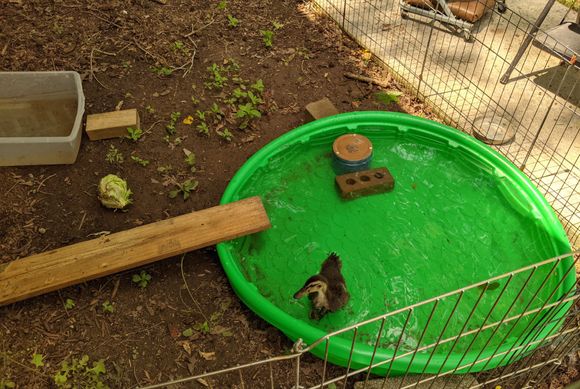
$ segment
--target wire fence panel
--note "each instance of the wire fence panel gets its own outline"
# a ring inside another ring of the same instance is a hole
[[[249,383],[251,387],[302,388],[351,387],[354,382],[365,387],[378,376],[384,376],[381,383],[397,384],[399,388],[430,387],[436,382],[441,386],[474,388],[493,387],[499,384],[504,388],[534,388],[580,346],[580,293],[576,283],[575,273],[580,257],[580,250],[510,272],[385,314],[328,334],[311,345],[302,344],[299,340],[290,354],[150,386],[148,389],[236,374],[243,386]],[[301,361],[305,353],[313,353],[322,359],[318,380],[304,377]],[[283,382],[276,381],[272,372],[273,364],[286,364],[288,369],[294,371],[294,376]],[[344,353],[346,361],[329,360],[329,349],[337,345],[343,346],[345,338],[349,347]],[[352,363],[352,355],[361,353],[367,356],[366,363]],[[329,371],[329,363],[340,363],[347,368]],[[258,369],[262,371],[261,379],[256,382],[242,377],[257,377]],[[370,334],[373,329],[372,336],[361,339],[360,333]],[[409,374],[412,367],[421,374]],[[468,309],[460,308],[464,303]]]
[[[522,169],[540,189],[558,214],[574,246],[580,243],[580,113],[577,107],[580,103],[579,70],[575,62],[556,54],[549,54],[536,46],[549,46],[557,53],[571,50],[552,40],[542,29],[532,35],[534,24],[508,8],[503,14],[492,8],[471,30],[467,41],[463,29],[439,22],[433,18],[405,11],[400,0],[316,0],[316,7],[337,22],[344,31],[372,53],[380,61],[414,94],[434,109],[445,122],[481,139],[494,139],[493,147]],[[535,43],[529,46],[508,77],[504,77],[519,49],[528,36]],[[436,13],[430,2],[425,0],[425,13]]]
[[[408,91],[432,107],[445,122],[488,143],[526,173],[552,205],[563,224],[573,245],[580,245],[580,126],[578,74],[574,55],[558,56],[557,52],[570,53],[570,48],[561,47],[531,21],[508,8],[493,8],[477,23],[458,22],[434,0],[316,0],[312,6],[335,21],[343,31],[372,53]],[[580,294],[575,277],[580,250],[528,266],[382,315],[330,333],[308,346],[298,340],[290,354],[150,386],[154,388],[195,381],[207,384],[212,378],[226,376],[237,377],[241,387],[264,388],[353,388],[371,387],[371,381],[382,375],[380,386],[407,388],[455,387],[476,388],[537,388],[577,350],[580,344]],[[312,353],[322,360],[315,378],[305,373],[305,353]],[[281,381],[272,371],[282,364],[292,374]],[[549,46],[553,49],[551,54],[538,48]],[[345,368],[330,368],[330,364],[338,364]],[[341,350],[339,359],[332,350]]]

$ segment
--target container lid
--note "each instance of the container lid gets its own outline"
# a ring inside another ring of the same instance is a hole
[[[336,157],[346,161],[359,161],[367,159],[372,155],[372,144],[367,137],[357,134],[345,134],[336,139],[333,144],[333,151]]]

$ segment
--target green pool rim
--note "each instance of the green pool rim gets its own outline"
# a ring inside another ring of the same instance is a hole
[[[508,182],[517,184],[524,196],[511,193],[514,206],[534,205],[536,218],[540,218],[550,237],[554,255],[571,253],[571,248],[564,229],[547,201],[529,179],[506,158],[491,148],[466,134],[451,127],[426,119],[402,113],[375,111],[366,111],[340,114],[307,123],[273,140],[248,159],[231,180],[222,197],[220,205],[239,200],[237,193],[256,170],[267,163],[269,158],[285,150],[289,146],[310,141],[309,139],[331,131],[335,137],[348,132],[357,133],[360,126],[365,129],[387,125],[396,127],[403,133],[411,131],[424,135],[431,140],[446,141],[452,147],[461,147],[475,155],[484,164],[493,168],[494,173],[506,178]],[[300,338],[308,345],[326,336],[326,332],[291,316],[261,295],[255,285],[246,279],[231,251],[229,242],[217,244],[217,251],[226,274],[235,292],[250,309],[294,341]],[[416,353],[409,369],[409,373],[437,373],[440,367],[452,368],[462,361],[462,366],[478,356],[480,350],[471,350],[462,358],[460,353],[453,353],[446,359],[444,354],[436,354],[429,360],[429,353]],[[327,360],[338,365],[347,366],[352,342],[347,338],[334,337],[330,343]],[[545,338],[558,329],[572,303],[565,303],[556,307],[552,319],[553,324],[548,325],[538,334],[534,335],[534,340]],[[357,342],[351,363],[351,368],[368,366],[374,348]],[[551,299],[559,298],[574,288],[576,281],[575,271],[571,271],[559,286],[560,294]],[[409,363],[407,358],[393,361],[391,375],[406,373]],[[556,273],[560,280],[573,261],[571,257],[561,261]],[[495,357],[484,369],[490,369],[508,362],[513,351],[505,358]],[[378,349],[374,362],[386,359],[390,354],[384,349]],[[310,351],[319,357],[324,358],[325,350],[324,343]],[[372,371],[377,374],[385,374],[387,369],[383,366]],[[472,366],[469,372],[477,372],[486,363]],[[510,350],[514,343],[503,345],[498,352]],[[530,347],[527,352],[534,350],[536,345]],[[484,352],[479,358],[486,357]],[[423,370],[427,362],[428,368]]]

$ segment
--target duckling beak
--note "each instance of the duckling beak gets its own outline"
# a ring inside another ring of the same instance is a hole
[[[303,296],[307,294],[307,286],[305,286],[294,294],[294,299],[299,299],[303,297]]]

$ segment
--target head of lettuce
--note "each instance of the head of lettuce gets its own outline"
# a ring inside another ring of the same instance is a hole
[[[99,193],[98,197],[104,207],[115,209],[123,209],[132,202],[131,198],[132,192],[128,187],[126,181],[113,174],[109,174],[101,179],[98,189]]]

